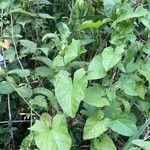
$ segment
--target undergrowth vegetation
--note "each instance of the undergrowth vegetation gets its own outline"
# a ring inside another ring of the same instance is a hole
[[[0,43],[1,57],[4,56],[4,60],[1,60],[0,79],[0,149],[7,150],[75,150],[150,150],[150,44],[150,0],[0,0]]]

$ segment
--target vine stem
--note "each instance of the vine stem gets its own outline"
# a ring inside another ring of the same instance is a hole
[[[16,44],[14,37],[14,31],[13,26],[14,28],[13,23],[13,18],[12,13],[10,13],[11,25],[11,33],[12,31],[11,36],[14,47],[15,52],[17,60],[22,70],[24,70],[24,68],[19,58],[19,57]],[[25,78],[28,85],[29,85],[29,82],[27,77]]]
[[[12,34],[11,32],[12,38],[12,40],[14,47],[17,59],[18,62],[22,70],[24,69],[24,68],[19,58],[19,57],[16,44],[14,37],[14,31],[13,26],[14,28],[13,23],[13,17],[12,13],[10,13],[11,23],[11,30]],[[33,112],[32,107],[30,107],[31,109],[31,122],[30,126],[32,126],[33,119],[32,112],[32,110]],[[29,86],[29,82],[27,77],[25,78],[28,86]]]
[[[12,141],[13,149],[15,150],[15,147],[14,136],[13,132],[11,128],[12,126],[11,125],[12,121],[11,108],[10,100],[10,96],[8,93],[7,98],[7,104],[8,108],[9,122],[10,124],[7,125],[10,126],[10,133]],[[5,59],[3,60],[4,62],[4,68],[7,69],[7,67]],[[1,11],[1,21],[3,18],[3,8]],[[3,34],[3,26],[1,26],[1,37]],[[4,50],[2,46],[2,52],[4,58]]]
[[[18,94],[30,108],[40,119],[42,117],[34,110],[30,104],[22,95],[13,84],[13,83],[8,80],[8,76],[6,76],[7,81],[9,82],[14,89]]]

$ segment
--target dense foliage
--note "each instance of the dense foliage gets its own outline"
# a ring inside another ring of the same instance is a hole
[[[150,77],[150,4],[149,0],[0,0],[0,39],[1,53],[4,57],[4,64],[1,64],[0,75],[0,149],[5,150],[17,149],[24,150],[90,150],[149,150],[150,148]]]

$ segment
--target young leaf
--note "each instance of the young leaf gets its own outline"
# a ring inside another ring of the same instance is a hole
[[[31,41],[27,40],[23,39],[25,40],[20,40],[20,44],[26,48],[27,52],[34,53],[36,53],[37,45],[37,44]]]
[[[30,74],[30,70],[26,69],[13,69],[15,70],[11,70],[7,73],[10,74],[17,74],[19,77],[24,78],[28,77]]]
[[[36,57],[35,59],[42,62],[50,68],[52,68],[52,62],[48,57],[38,56],[40,57]]]
[[[84,98],[85,92],[87,85],[87,78],[85,74],[86,73],[83,69],[79,69],[74,73],[74,77],[73,84],[71,78],[69,77],[69,73],[66,71],[62,71],[62,70],[57,74],[54,86],[55,86],[55,94],[61,107],[62,107],[63,111],[71,117],[74,117],[78,109],[80,103]]]
[[[103,136],[99,139],[101,140],[95,139],[93,140],[93,144],[96,149],[97,150],[117,150],[113,142],[109,136],[104,134],[105,135],[101,135]]]
[[[35,142],[37,146],[40,150],[70,150],[71,146],[71,140],[70,136],[68,132],[66,121],[64,117],[64,115],[57,115],[53,118],[52,122],[52,126],[51,128],[42,120],[37,120],[35,124],[31,127],[30,126],[29,130],[33,131],[33,135]]]
[[[81,24],[79,28],[79,30],[82,30],[88,28],[98,28],[102,26],[104,24],[111,21],[111,19],[107,18],[105,18],[105,19],[101,21],[93,22],[92,20],[86,21]]]
[[[91,80],[100,79],[106,76],[107,75],[105,70],[102,64],[102,59],[101,55],[97,55],[97,57],[96,55],[90,63],[88,69],[88,79]]]
[[[49,90],[43,87],[38,87],[40,88],[35,88],[34,91],[35,94],[41,94],[48,97],[53,97],[54,96],[52,92]]]
[[[122,46],[118,46],[120,47],[116,47],[113,51],[113,48],[112,47],[108,47],[103,50],[102,55],[102,63],[104,67],[105,71],[107,71],[113,67],[121,60],[122,56],[122,54],[124,50]]]
[[[108,16],[112,16],[112,13],[115,7],[116,5],[117,7],[118,3],[122,2],[119,0],[103,0],[104,6],[104,10],[106,15]]]
[[[17,88],[17,92],[24,98],[30,98],[32,95],[32,89],[25,86],[20,86],[22,87]]]
[[[144,64],[143,65],[141,68],[140,70],[139,68],[139,73],[143,75],[143,77],[144,75],[146,79],[147,79],[149,83],[149,89],[150,87],[150,66],[149,68],[150,64],[150,60],[149,60]]]
[[[55,18],[51,16],[51,15],[43,13],[39,13],[39,16],[42,18],[49,19],[53,19]]]
[[[86,141],[86,139],[90,139],[95,138],[99,136],[103,133],[108,130],[109,120],[108,118],[104,118],[104,113],[101,111],[96,111],[94,114],[87,119],[84,127],[83,137]]]
[[[35,70],[38,76],[45,77],[51,76],[52,74],[52,72],[50,68],[43,66],[39,67],[38,66]]]
[[[33,108],[34,106],[37,107],[38,105],[39,108],[43,108],[47,110],[48,110],[48,105],[46,100],[44,96],[40,95],[36,96],[33,100],[32,98],[29,102],[31,106],[32,104]]]
[[[3,82],[0,82],[0,94],[11,94],[14,90],[14,89],[9,82],[5,81],[1,81]]]
[[[83,100],[84,102],[93,106],[100,107],[108,106],[110,105],[109,100],[105,97],[106,95],[104,88],[98,85],[94,85],[96,86],[88,87],[86,91],[84,100]]]

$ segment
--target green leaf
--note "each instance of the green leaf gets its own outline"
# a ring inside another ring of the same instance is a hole
[[[30,70],[28,69],[13,69],[15,70],[11,70],[7,73],[10,74],[15,74],[22,78],[26,78],[26,77],[30,76]]]
[[[137,140],[133,140],[132,143],[133,144],[140,147],[145,150],[150,150],[150,141],[145,141],[141,139],[135,139]]]
[[[137,129],[136,125],[135,125],[134,121],[133,121],[129,119],[123,118],[125,119],[121,118],[122,119],[119,118],[113,121],[111,121],[110,126],[111,129],[119,134],[123,135],[124,136],[132,136],[136,133]]]
[[[119,0],[103,0],[104,6],[104,10],[106,15],[108,16],[112,16],[112,13],[115,7],[116,5],[117,7],[118,3],[122,2]]]
[[[9,7],[11,3],[11,1],[10,0],[6,1],[7,0],[1,0],[0,3],[0,9],[5,9]]]
[[[43,13],[39,13],[39,16],[42,18],[49,19],[53,19],[55,18],[51,16],[51,15]]]
[[[97,55],[97,57],[96,55],[90,63],[88,69],[88,79],[91,80],[100,79],[106,76],[107,75],[105,70],[104,69],[103,65],[102,64],[102,59],[101,55]]]
[[[0,82],[0,94],[11,94],[14,90],[14,89],[9,82],[5,81],[1,81],[3,82]]]
[[[47,113],[43,113],[41,116],[41,120],[44,121],[46,125],[50,128],[52,127],[52,117]]]
[[[37,57],[34,59],[42,62],[50,68],[52,68],[52,62],[49,58],[41,56]]]
[[[51,4],[52,3],[47,0],[37,0],[33,3],[38,4],[40,4],[51,5]]]
[[[35,70],[37,75],[42,77],[46,77],[51,76],[53,72],[52,71],[50,68],[43,66],[39,67],[38,66]]]
[[[145,16],[149,13],[146,9],[142,8],[138,9],[135,11],[128,12],[121,15],[113,24],[119,23],[120,22],[125,21],[129,19],[136,18],[140,17]]]
[[[23,150],[28,149],[33,141],[33,137],[32,134],[30,134],[24,138],[20,146],[20,149],[18,150]]]
[[[142,83],[136,83],[135,91],[139,97],[143,100],[145,99],[145,90]]]
[[[108,47],[103,50],[102,55],[102,63],[104,67],[105,71],[107,71],[113,67],[121,60],[122,56],[122,54],[124,50],[122,46],[118,46],[120,47],[116,47],[113,51],[113,48],[112,47]]]
[[[19,94],[24,98],[30,98],[32,95],[32,89],[25,86],[22,86],[16,89]]]
[[[72,43],[66,48],[64,52],[59,51],[61,52],[54,58],[53,65],[54,66],[63,66],[67,64],[78,57],[83,53],[85,52],[85,48],[84,48],[81,40],[78,40],[72,39]],[[64,53],[63,55],[64,55],[63,57],[62,54],[60,54],[60,53]]]
[[[43,41],[48,38],[58,38],[57,34],[51,33],[47,33],[42,37],[42,41]]]
[[[31,41],[27,40],[20,40],[20,44],[25,47],[27,52],[32,53],[36,53],[37,45],[37,44]]]
[[[36,88],[33,90],[35,94],[41,94],[45,96],[50,97],[50,98],[54,96],[53,94],[50,90],[43,87],[38,87],[40,88]]]
[[[116,150],[116,148],[113,142],[109,136],[107,135],[102,135],[102,138],[101,136],[99,141],[99,139],[95,139],[93,140],[93,144],[96,149],[97,150]]]
[[[90,139],[95,138],[99,136],[103,133],[108,130],[109,120],[108,118],[104,118],[104,113],[101,111],[96,111],[94,114],[87,119],[84,127],[83,137],[86,141],[86,139]]]
[[[86,91],[84,100],[83,100],[84,102],[93,106],[100,107],[108,106],[110,105],[109,100],[105,97],[106,95],[104,88],[98,85],[94,85],[96,86],[88,87]]]
[[[143,75],[143,77],[144,75],[147,80],[148,80],[149,84],[149,88],[150,86],[150,71],[148,70],[147,70],[143,69],[145,70],[139,69],[139,73]]]
[[[54,86],[55,86],[55,94],[57,98],[60,105],[65,113],[71,117],[73,117],[75,116],[78,109],[80,103],[84,98],[85,92],[87,85],[87,80],[86,73],[83,69],[79,69],[74,73],[74,77],[73,84],[71,78],[69,77],[69,73],[66,71],[62,71],[62,70],[57,74]]]
[[[53,62],[53,67],[60,67],[65,65],[64,62],[64,60],[62,56],[58,54],[54,59]]]
[[[6,71],[4,69],[0,68],[0,77],[3,76],[7,75],[6,74]]]
[[[27,11],[20,8],[19,8],[12,10],[11,13],[19,13],[33,17],[36,17],[37,15],[33,13]]]
[[[68,38],[71,32],[70,31],[67,25],[68,24],[62,23],[64,22],[59,22],[58,24],[57,22],[57,27],[61,35],[61,39],[64,41]]]
[[[82,30],[88,28],[98,28],[102,26],[104,24],[111,21],[111,19],[107,18],[106,18],[102,21],[93,22],[92,20],[86,21],[81,24],[79,28],[79,30]]]
[[[120,87],[123,91],[124,89],[125,94],[132,96],[137,96],[138,95],[136,91],[135,92],[136,84],[136,83],[134,79],[128,76],[126,76],[122,75],[119,80],[120,82]]]
[[[150,24],[148,23],[150,23],[148,19],[145,17],[144,17],[140,19],[144,26],[148,28],[149,31],[150,29]]]
[[[70,150],[71,146],[71,140],[70,136],[68,132],[67,125],[65,120],[64,115],[57,115],[53,118],[52,123],[52,128],[49,128],[46,123],[42,120],[37,120],[35,124],[30,128],[29,128],[32,132],[33,130],[34,139],[37,146],[40,150]]]
[[[75,59],[83,53],[85,52],[85,50],[83,46],[82,45],[82,41],[81,40],[77,40],[73,39],[72,42],[68,47],[65,52],[64,59],[64,63],[66,64]]]
[[[29,101],[30,105],[34,107],[34,106],[37,107],[38,105],[39,108],[43,108],[47,110],[48,110],[48,105],[46,100],[44,96],[40,95],[37,96],[33,99],[32,99]]]

